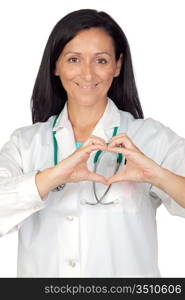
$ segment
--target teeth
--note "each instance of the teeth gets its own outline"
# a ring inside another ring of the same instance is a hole
[[[95,85],[93,86],[79,86],[82,88],[86,89],[95,87]]]
[[[97,86],[97,84],[93,85],[83,85],[85,86],[80,85],[77,83],[76,83],[79,87],[85,89],[89,89],[93,88]]]

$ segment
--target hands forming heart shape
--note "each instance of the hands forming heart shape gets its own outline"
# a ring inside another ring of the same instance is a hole
[[[102,138],[95,136],[90,136],[83,145],[68,157],[59,163],[57,167],[60,168],[61,183],[73,182],[86,181],[93,181],[100,182],[106,185],[109,185],[115,182],[128,181],[144,182],[151,183],[155,181],[162,169],[158,164],[148,157],[142,153],[140,149],[136,147],[136,146],[127,135],[122,133],[118,135],[111,138],[108,145],[106,143]],[[126,158],[127,162],[123,169],[116,174],[108,178],[96,173],[90,171],[87,166],[87,161],[92,151],[99,151],[97,150],[107,151],[109,152],[120,153]]]

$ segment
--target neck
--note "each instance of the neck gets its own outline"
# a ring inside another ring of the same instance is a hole
[[[107,99],[104,100],[106,101],[101,101],[95,104],[96,105],[86,106],[80,105],[73,101],[68,101],[67,105],[68,111],[68,117],[73,127],[74,128],[79,129],[83,129],[81,130],[91,127],[95,127],[95,126],[98,122],[102,116],[105,110],[107,103]]]
[[[107,97],[103,102],[103,100],[93,105],[80,105],[75,101],[71,101],[69,98],[67,104],[68,113],[68,117],[70,121],[73,128],[74,136],[76,141],[81,142],[85,142],[92,133],[96,125],[102,116],[105,110],[107,103]]]

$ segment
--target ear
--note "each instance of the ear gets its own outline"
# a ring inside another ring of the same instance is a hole
[[[56,63],[59,61],[56,61],[55,66],[54,74],[55,76],[59,76],[58,68],[58,64]]]
[[[118,77],[120,73],[123,61],[123,53],[121,53],[119,59],[118,59],[115,73],[114,77]]]
[[[55,67],[54,74],[55,76],[59,76],[59,74],[57,68],[58,67]]]

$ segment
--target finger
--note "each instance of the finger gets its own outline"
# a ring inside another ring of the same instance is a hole
[[[108,147],[121,147],[125,148],[124,147],[130,150],[134,150],[139,152],[142,153],[142,151],[129,139],[126,135],[125,137],[121,137],[116,139],[110,143],[109,143]]]
[[[83,147],[85,146],[92,145],[100,144],[101,145],[106,145],[106,143],[104,139],[96,136],[91,135],[88,139],[84,142]]]
[[[107,179],[101,175],[98,174],[93,172],[89,172],[88,180],[91,181],[100,182],[107,185]]]
[[[118,136],[113,140],[110,141],[108,147],[113,147],[120,146],[125,147],[131,149],[133,149],[135,146],[127,136],[123,136],[123,135],[119,137]]]
[[[117,135],[112,137],[109,141],[110,142],[111,142],[118,138],[124,137],[128,139],[132,144],[134,144],[131,138],[125,133],[121,133]]]
[[[124,137],[128,137],[125,133],[121,133],[117,135],[112,137],[111,138],[109,141],[109,143],[113,141],[118,138]]]
[[[71,159],[73,160],[73,163],[79,163],[85,161],[87,161],[91,153],[91,152],[95,151],[99,151],[99,150],[103,151],[107,151],[107,146],[97,145],[89,145],[91,146],[81,147],[75,150],[75,152],[71,154],[67,159],[66,157],[66,160]]]
[[[128,149],[124,148],[116,147],[112,148],[108,148],[110,149],[108,151],[117,153],[121,153],[130,161],[136,164],[141,167],[147,165],[151,162],[151,159],[144,155],[142,152]]]
[[[75,151],[75,153],[80,160],[85,160],[83,159],[87,160],[89,157],[91,153],[91,152],[95,151],[99,151],[99,150],[103,151],[107,151],[107,146],[103,146],[98,144],[96,145],[90,145],[85,147],[81,147]]]
[[[110,147],[108,146],[107,150],[110,152],[119,153],[124,154],[124,156],[128,158],[132,153],[132,150],[121,147]]]
[[[81,148],[81,151],[89,154],[93,151],[99,150],[103,151],[107,151],[107,145],[104,145],[97,144],[93,145],[89,145],[83,148]]]
[[[117,134],[117,135],[112,137],[110,140],[111,141],[115,140],[117,137],[127,136],[126,133],[119,133],[121,134]]]
[[[93,138],[97,139],[101,141],[105,144],[106,144],[106,143],[104,139],[98,136],[92,135],[88,138]]]

